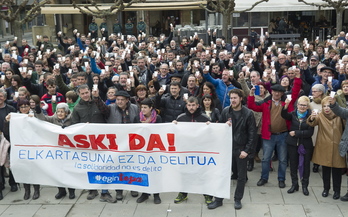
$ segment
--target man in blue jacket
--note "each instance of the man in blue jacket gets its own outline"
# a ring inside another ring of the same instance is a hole
[[[338,76],[338,80],[336,79],[334,79],[335,70],[333,68],[325,66],[320,69],[321,75],[316,77],[316,81],[311,85],[313,86],[316,84],[323,84],[325,88],[326,92],[328,90],[337,91],[340,87],[343,80],[345,80],[345,74],[339,74]],[[332,80],[330,81],[329,82],[329,78],[330,76]],[[311,96],[311,93],[310,94]]]
[[[214,79],[208,72],[208,70],[203,70],[203,76],[206,80],[210,82],[215,86],[217,94],[224,108],[230,105],[230,99],[228,95],[228,92],[231,90],[237,88],[231,83],[230,78],[230,74],[228,69],[224,69],[222,74],[222,78],[220,79]]]

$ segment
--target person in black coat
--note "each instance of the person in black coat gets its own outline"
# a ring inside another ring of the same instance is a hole
[[[257,130],[254,115],[252,111],[246,107],[242,105],[244,94],[243,90],[237,89],[233,89],[229,91],[228,96],[230,97],[231,105],[223,109],[219,122],[222,123],[226,123],[230,126],[232,126],[233,134],[233,149],[232,156],[233,163],[237,164],[238,176],[237,185],[235,190],[234,197],[234,209],[241,209],[242,207],[241,201],[244,195],[244,191],[247,175],[247,163],[250,156],[252,156],[255,151],[255,140],[257,136]],[[223,198],[215,198],[215,201],[209,204],[208,205],[208,209],[214,209],[218,207],[223,205]]]
[[[12,112],[16,112],[16,109],[6,103],[7,94],[6,90],[2,89],[0,89],[0,131],[3,132],[3,136],[9,141],[10,141],[9,134],[9,125],[5,123],[5,117]],[[2,191],[5,187],[5,175],[4,177],[5,166],[0,166],[0,200],[4,199],[3,198],[3,194]],[[11,192],[15,192],[18,190],[17,183],[16,183],[11,170],[9,170],[9,178],[8,182],[11,187]],[[10,154],[10,150],[8,150],[8,154]],[[6,130],[3,128],[7,128]]]
[[[184,112],[184,109],[186,104],[184,100],[182,95],[180,95],[181,86],[180,83],[176,82],[172,82],[169,87],[169,94],[163,94],[165,90],[164,91],[163,87],[159,90],[155,97],[156,101],[155,104],[157,108],[158,109],[163,108],[163,114],[161,111],[161,116],[163,120],[163,122],[171,122],[177,118],[180,114]]]
[[[29,100],[25,99],[22,99],[18,101],[17,106],[19,113],[24,114],[29,114],[30,110],[30,104]],[[10,137],[11,137],[9,133],[10,131],[10,125],[11,113],[10,113],[5,117],[4,128],[4,132],[5,138],[6,136],[11,143]],[[28,200],[30,197],[31,190],[30,189],[30,184],[23,183],[25,191],[25,193],[23,198],[24,200]],[[36,184],[33,184],[34,190],[34,195],[33,193],[32,199],[35,200],[39,198],[40,196],[40,185]]]
[[[309,182],[310,170],[310,163],[314,149],[312,139],[314,128],[310,126],[306,123],[307,118],[311,115],[311,111],[309,108],[310,99],[306,96],[303,96],[298,99],[297,104],[297,109],[289,114],[287,109],[290,102],[289,98],[285,101],[286,103],[280,115],[286,120],[291,121],[290,131],[285,141],[288,147],[288,153],[290,165],[290,173],[292,181],[292,187],[286,192],[290,194],[295,192],[299,190],[298,177],[298,170],[300,167],[300,177],[303,173],[303,176],[301,180],[303,193],[305,196],[309,196],[308,186]],[[299,165],[299,159],[300,157],[299,150],[305,150],[305,153],[302,154],[304,159],[303,165]]]
[[[201,98],[200,103],[202,110],[202,112],[206,114],[210,119],[210,121],[214,123],[214,122],[218,122],[220,118],[220,113],[219,109],[216,108],[215,105],[214,101],[211,95],[210,94],[206,94]]]

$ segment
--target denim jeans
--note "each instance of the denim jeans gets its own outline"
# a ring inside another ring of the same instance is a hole
[[[262,144],[263,150],[262,169],[261,178],[265,180],[268,180],[269,176],[270,163],[273,151],[276,149],[277,151],[279,163],[278,170],[278,181],[285,181],[286,170],[287,166],[287,144],[285,143],[285,139],[288,134],[289,133],[285,132],[284,133],[277,135],[273,135],[272,133],[270,140],[263,139],[263,146]]]

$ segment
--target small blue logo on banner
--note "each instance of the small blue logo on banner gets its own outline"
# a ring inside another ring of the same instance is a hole
[[[145,186],[149,186],[148,180],[148,176],[149,175],[145,174],[130,172],[118,172],[114,173],[110,172],[87,172],[88,177],[90,185],[91,184],[123,184],[134,185]]]

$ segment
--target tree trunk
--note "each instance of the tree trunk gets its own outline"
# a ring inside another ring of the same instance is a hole
[[[112,35],[110,34],[113,33],[113,25],[115,22],[115,17],[117,16],[107,16],[106,19],[108,34],[108,35]]]
[[[234,35],[233,27],[234,29],[233,22],[233,18],[234,20],[233,16],[230,16],[230,23],[231,21],[230,25],[231,23],[230,35],[230,39],[228,41],[230,41]],[[225,40],[227,41],[227,39]]]
[[[342,29],[342,23],[344,8],[337,8],[336,11],[336,35],[339,34]]]
[[[16,36],[17,38],[17,46],[22,46],[22,41],[24,32],[23,31],[20,21],[16,20],[15,20],[11,22],[12,32],[15,38]]]
[[[222,32],[222,36],[224,36],[227,40],[228,36],[228,26],[230,23],[230,18],[231,14],[227,12],[225,12],[221,15],[223,15],[223,19]]]

